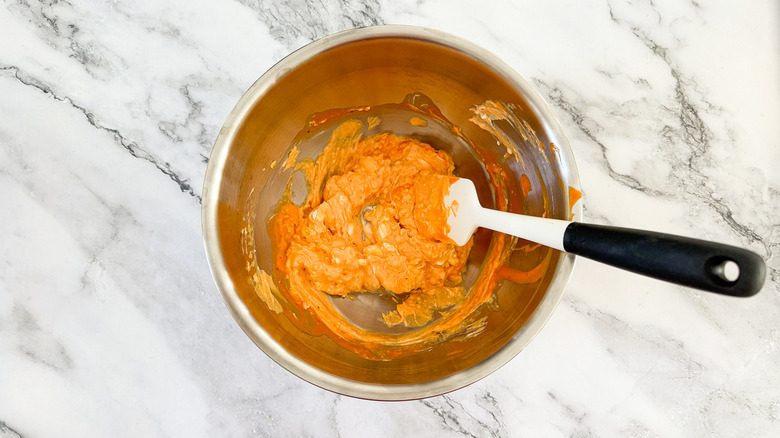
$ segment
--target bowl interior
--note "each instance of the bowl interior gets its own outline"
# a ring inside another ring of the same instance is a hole
[[[517,181],[525,174],[533,186],[519,211],[530,214],[569,219],[568,186],[578,187],[565,138],[557,134],[555,122],[538,115],[549,111],[529,88],[498,70],[488,67],[479,53],[419,36],[390,34],[336,39],[297,52],[273,68],[249,90],[222,131],[209,166],[217,169],[212,188],[208,179],[204,195],[204,210],[213,196],[214,223],[221,259],[212,265],[226,299],[237,320],[254,341],[275,360],[304,379],[339,392],[374,398],[394,398],[392,388],[420,387],[445,379],[451,387],[432,390],[441,392],[463,386],[498,367],[527,344],[552,311],[570,274],[573,260],[545,247],[512,253],[508,266],[520,272],[529,271],[546,259],[549,263],[540,280],[532,283],[502,281],[495,291],[496,306],[481,310],[487,318],[487,328],[481,335],[461,341],[440,343],[429,351],[389,361],[365,360],[327,337],[298,328],[287,316],[270,311],[255,292],[240,241],[247,217],[255,217],[254,235],[257,267],[272,273],[272,251],[265,225],[291,173],[270,164],[284,161],[293,140],[306,125],[308,116],[329,109],[379,105],[401,102],[408,93],[421,92],[430,98],[447,118],[474,142],[503,156],[506,151],[494,137],[471,122],[471,107],[492,99],[516,104],[518,114],[530,125],[544,145],[554,144],[565,152],[549,160],[542,159],[530,146],[520,143],[521,160],[501,160]],[[493,205],[495,196],[487,186],[486,175],[469,150],[436,133],[433,125],[427,130],[407,126],[407,132],[396,133],[418,137],[450,152],[457,162],[456,173],[479,181],[483,205]],[[361,319],[361,313],[377,303],[348,300],[334,304],[355,323],[371,329],[372,318]],[[493,234],[480,230],[468,269],[478,273]],[[301,157],[316,157],[323,142],[312,141],[310,146],[301,149]],[[365,392],[366,387],[383,388],[375,394]],[[481,372],[467,376],[466,370],[480,368]],[[528,324],[536,311],[540,322]],[[496,352],[509,349],[499,361]],[[383,116],[391,121],[393,113]],[[204,220],[204,228],[213,225]]]

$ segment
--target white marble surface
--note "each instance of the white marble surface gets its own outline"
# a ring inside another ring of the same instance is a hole
[[[5,0],[0,5],[0,375],[0,437],[399,436],[485,437],[492,436],[780,436],[780,79],[780,3],[773,1],[501,1],[217,0],[61,1]],[[207,267],[200,232],[200,193],[207,158],[220,125],[243,91],[272,64],[297,47],[339,29],[384,23],[418,24],[443,30],[471,40],[500,56],[538,87],[562,122],[579,163],[589,220],[697,236],[748,247],[766,257],[770,273],[763,291],[752,299],[731,299],[677,287],[580,260],[559,310],[528,348],[501,370],[464,390],[421,401],[382,404],[338,396],[305,383],[275,364],[250,342],[228,314]]]

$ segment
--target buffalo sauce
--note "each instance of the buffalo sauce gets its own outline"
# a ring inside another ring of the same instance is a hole
[[[272,220],[272,239],[276,244],[277,269],[289,279],[293,293],[300,296],[304,306],[310,306],[309,296],[323,293],[334,296],[345,296],[350,293],[375,291],[382,288],[395,294],[411,294],[398,310],[384,315],[387,325],[419,326],[430,322],[434,311],[453,305],[466,294],[463,288],[454,285],[460,282],[471,244],[459,247],[446,237],[446,214],[443,198],[450,180],[442,177],[452,175],[454,165],[449,155],[421,142],[387,133],[361,138],[362,123],[352,119],[337,127],[327,147],[318,159],[302,166],[312,184],[306,201],[299,207],[289,201],[283,202]]]
[[[443,201],[455,173],[451,156],[423,142],[386,132],[364,137],[365,125],[359,120],[350,118],[335,128],[326,147],[316,160],[305,160],[294,167],[304,173],[308,188],[306,198],[299,206],[291,201],[289,185],[267,227],[272,242],[274,258],[274,295],[284,298],[285,315],[300,328],[316,335],[323,334],[362,357],[378,361],[407,356],[430,348],[446,339],[465,339],[481,334],[487,323],[487,317],[476,309],[493,302],[493,293],[501,280],[532,284],[543,276],[549,264],[549,256],[529,272],[519,272],[505,267],[512,252],[518,250],[516,238],[496,232],[475,283],[467,290],[460,284],[473,242],[459,247],[447,237],[447,210]],[[431,105],[423,114],[451,127],[452,133],[467,141],[485,166],[498,209],[518,211],[531,188],[527,177],[518,182],[496,153],[472,144]],[[396,308],[381,315],[387,326],[403,325],[412,329],[401,333],[383,333],[364,329],[351,323],[334,306],[330,298],[384,290],[397,299]],[[333,111],[317,115],[309,121],[309,126],[319,126],[334,117],[367,110],[362,108]],[[380,124],[378,117],[368,117],[368,130]]]

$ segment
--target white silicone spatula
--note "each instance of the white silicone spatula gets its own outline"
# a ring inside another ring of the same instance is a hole
[[[686,286],[731,296],[752,296],[760,290],[764,282],[766,270],[764,260],[758,255],[745,249],[718,243],[648,231],[588,224],[523,215],[483,208],[480,204],[474,184],[471,180],[460,178],[451,184],[444,202],[448,212],[447,224],[451,227],[448,236],[458,245],[465,245],[478,226],[512,235],[563,251],[575,254],[643,275]]]

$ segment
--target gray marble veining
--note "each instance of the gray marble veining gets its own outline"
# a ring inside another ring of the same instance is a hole
[[[410,0],[66,1],[5,0],[0,6],[0,327],[0,437],[67,436],[431,436],[454,437],[555,436],[778,436],[780,432],[780,168],[780,4],[769,2],[700,2],[603,0],[546,2]],[[445,396],[404,403],[367,402],[329,393],[299,380],[268,359],[244,335],[226,311],[206,265],[200,234],[201,183],[213,141],[227,114],[246,88],[271,65],[298,47],[339,30],[386,23],[424,25],[466,38],[497,54],[534,84],[553,107],[571,141],[583,183],[585,215],[591,221],[691,235],[747,247],[765,257],[769,272],[765,289],[753,299],[734,300],[669,285],[580,260],[560,308],[536,340],[509,364],[482,381]]]

